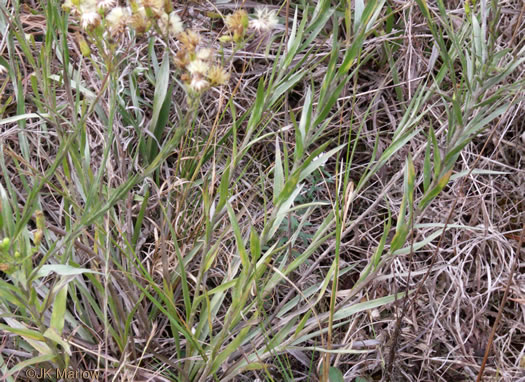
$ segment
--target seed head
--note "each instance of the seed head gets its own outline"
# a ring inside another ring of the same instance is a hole
[[[70,0],[65,0],[63,4],[62,3],[62,8],[64,11],[68,11],[72,13],[73,14],[77,12],[76,8],[72,1]]]
[[[144,7],[140,7],[135,11],[131,17],[130,22],[131,26],[135,29],[138,34],[140,34],[144,33],[150,28],[151,24],[148,17],[147,16],[146,11]]]
[[[179,67],[180,68],[185,68],[188,64],[189,66],[190,60],[189,56],[186,51],[187,50],[182,49],[177,52],[175,56],[174,61],[175,65]]]
[[[87,30],[88,29],[93,28],[99,25],[101,20],[100,15],[96,9],[95,10],[81,11],[81,14],[80,19],[82,28]]]
[[[129,10],[125,8],[121,7],[115,7],[108,14],[105,19],[109,28],[110,34],[113,36],[117,34],[122,33],[125,29],[127,25],[130,20],[131,14]]]
[[[165,13],[162,14],[158,22],[158,25],[163,34],[168,34],[173,37],[181,33],[184,29],[183,24],[179,16],[175,12],[171,12],[169,15]]]
[[[194,91],[198,93],[200,93],[207,89],[209,86],[209,84],[207,80],[200,76],[197,76],[193,77],[190,84],[190,88]]]
[[[164,8],[164,0],[142,0],[142,6],[147,9],[150,9],[155,17],[160,17],[165,13]]]
[[[270,10],[265,7],[261,8],[257,8],[255,11],[255,18],[250,21],[250,28],[251,28],[258,32],[265,32],[269,31],[273,29],[278,25],[278,21],[277,14],[275,10]]]
[[[116,0],[97,0],[97,7],[98,9],[107,10],[116,6]]]
[[[235,42],[239,42],[243,39],[245,32],[249,25],[249,21],[248,16],[245,10],[239,9],[232,14],[225,17],[225,23],[229,29],[229,30],[233,32],[233,38]]]
[[[229,74],[222,67],[218,65],[214,65],[209,69],[208,74],[208,78],[211,84],[214,85],[222,85],[228,82],[229,78]]]
[[[189,63],[188,67],[187,65],[187,70],[192,74],[206,74],[209,69],[209,65],[204,61],[197,59]]]
[[[200,60],[210,60],[212,56],[212,50],[208,48],[201,48],[197,51],[196,56],[196,58]]]
[[[190,29],[186,29],[185,31],[179,34],[178,39],[182,44],[187,51],[193,52],[198,44],[200,43],[201,39],[199,35],[195,32]]]

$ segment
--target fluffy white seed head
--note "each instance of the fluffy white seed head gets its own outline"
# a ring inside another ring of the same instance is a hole
[[[190,86],[192,90],[198,93],[202,92],[203,91],[209,87],[209,84],[207,80],[199,76],[194,76],[196,77],[193,77],[190,83]]]
[[[261,8],[257,8],[255,11],[255,18],[250,21],[250,28],[251,28],[258,32],[266,32],[271,30],[275,28],[278,24],[277,12],[274,10],[270,10],[265,7]]]
[[[196,59],[189,63],[188,67],[187,65],[187,70],[192,74],[206,74],[209,68],[208,64],[202,60]]]
[[[158,25],[163,34],[168,34],[173,37],[181,33],[184,29],[183,23],[180,18],[175,12],[171,12],[169,15],[165,13],[161,15],[158,21]]]
[[[131,16],[131,13],[129,9],[121,7],[114,7],[108,14],[105,19],[109,27],[110,31],[112,35],[122,32],[127,25]]]
[[[97,3],[97,7],[100,9],[107,10],[115,7],[116,3],[116,0],[98,0]]]

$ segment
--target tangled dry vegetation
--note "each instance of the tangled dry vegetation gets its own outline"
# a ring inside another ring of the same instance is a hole
[[[244,2],[222,1],[176,2],[151,0],[133,3],[111,1],[87,2],[69,0],[65,3],[7,0],[2,3],[0,54],[0,196],[1,216],[0,367],[7,381],[30,380],[26,370],[37,367],[99,371],[99,379],[178,381],[326,380],[335,381],[473,381],[482,374],[486,381],[525,381],[525,260],[520,238],[525,222],[525,3],[519,0],[489,1],[332,1]]]

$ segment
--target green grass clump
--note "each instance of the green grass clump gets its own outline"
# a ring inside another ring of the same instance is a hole
[[[280,6],[233,8],[226,2],[183,4],[155,0],[123,1],[68,0],[36,3],[36,9],[17,2],[1,2],[1,89],[9,96],[0,98],[0,272],[0,328],[4,336],[0,366],[7,381],[19,380],[36,367],[100,372],[100,378],[131,380],[158,378],[171,381],[242,380],[393,380],[394,362],[404,365],[396,351],[403,340],[403,318],[411,320],[427,297],[426,281],[446,265],[436,265],[438,249],[454,242],[451,236],[479,234],[480,226],[451,221],[457,203],[448,201],[458,185],[463,193],[468,179],[506,174],[479,166],[485,147],[472,157],[480,140],[498,140],[498,127],[523,104],[525,49],[510,42],[503,48],[497,24],[501,17],[497,4],[467,2],[452,15],[442,0],[400,6],[384,0],[345,2],[286,2]],[[416,17],[419,30],[417,51],[412,42]],[[407,271],[398,276],[396,266]]]

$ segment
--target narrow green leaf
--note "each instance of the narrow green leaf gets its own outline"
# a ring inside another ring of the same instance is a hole
[[[337,36],[336,30],[335,29],[332,38],[332,48],[329,62],[327,66],[323,80],[321,84],[318,100],[318,104],[321,105],[325,104],[325,100],[327,95],[328,90],[333,87],[333,83],[336,73],[337,73],[336,68],[337,61],[339,57],[340,53],[340,45]]]
[[[273,336],[270,341],[266,342],[266,347],[265,345],[266,350],[270,352],[275,350],[277,348],[284,342],[289,339],[289,335],[293,328],[293,327],[297,321],[298,317],[294,317],[288,321],[285,326],[280,329],[278,333]]]
[[[276,101],[288,91],[294,87],[308,72],[305,70],[297,70],[292,74],[280,83],[278,86],[271,90],[271,96],[269,99],[268,106],[270,107],[274,105]]]
[[[355,8],[354,13],[354,21],[353,30],[354,34],[355,34],[362,23],[362,19],[364,8],[365,10],[365,5],[363,0],[355,0],[354,5]]]
[[[44,342],[44,337],[41,333],[34,330],[29,329],[25,328],[15,328],[4,324],[0,324],[0,329],[4,330],[23,337],[29,339]]]
[[[47,362],[54,361],[56,357],[55,355],[39,355],[41,356],[34,357],[24,361],[20,362],[15,366],[8,371],[4,376],[4,378],[9,377],[13,375],[30,366],[35,365],[43,364]]]
[[[322,109],[316,113],[317,115],[312,125],[314,127],[319,125],[324,122],[329,122],[329,115],[335,104],[339,98],[340,94],[347,84],[352,77],[352,75],[346,75],[346,73],[341,74],[337,74],[343,76],[343,78],[340,82],[334,89],[329,85],[327,90],[328,94],[323,100]],[[317,132],[314,136],[318,136],[321,132]]]
[[[278,205],[289,199],[292,194],[296,189],[296,187],[299,182],[300,173],[296,171],[295,173],[291,175],[284,185],[283,188],[275,202],[276,205]]]
[[[423,168],[423,189],[425,193],[427,191],[431,181],[431,165],[430,152],[431,152],[429,143],[427,143],[426,146],[425,150],[425,154]]]
[[[299,125],[299,129],[300,137],[302,141],[302,147],[307,147],[307,139],[309,132],[313,107],[312,104],[312,89],[308,87],[305,97],[304,105],[303,106]]]
[[[472,18],[473,36],[473,40],[475,51],[480,67],[484,65],[484,48],[483,50],[484,44],[484,40],[482,34],[480,25],[476,15],[472,14]]]
[[[442,233],[442,230],[437,230],[424,239],[418,242],[416,242],[393,252],[393,255],[406,255],[410,253],[412,251],[416,251],[424,247],[434,240],[436,238]],[[448,227],[448,229],[449,229],[453,227]]]
[[[330,2],[326,0],[322,0],[317,3],[319,12],[314,12],[311,23],[306,29],[305,34],[308,34],[308,37],[304,39],[298,51],[302,51],[311,47],[312,42],[326,26],[327,22],[331,18],[335,11],[334,9],[329,8]],[[307,18],[307,13],[303,11],[302,17],[303,19]]]
[[[450,180],[453,181],[460,178],[465,176],[470,173],[472,175],[507,175],[511,173],[509,172],[497,171],[492,170],[474,169],[472,170],[466,170],[459,172],[455,174],[450,177]]]
[[[392,240],[390,248],[391,253],[395,252],[397,250],[403,246],[406,240],[407,235],[409,230],[409,228],[408,224],[404,223],[403,223],[396,232]]]
[[[26,114],[17,115],[3,119],[0,120],[0,125],[2,125],[17,122],[28,119],[33,118],[38,118],[42,120],[44,122],[43,118],[47,118],[50,116],[47,114],[27,113],[24,113]]]
[[[170,86],[160,111],[155,125],[154,125],[154,136],[158,144],[162,146],[163,142],[162,139],[165,128],[169,119],[169,115],[171,107],[171,97],[173,86]],[[158,152],[159,147],[155,144],[154,140],[150,141],[152,145],[150,155],[150,163],[154,159]],[[184,127],[179,127],[177,131],[178,133]]]
[[[457,93],[457,92],[453,94],[452,98],[452,102],[453,116],[455,120],[455,125],[459,126],[460,129],[462,129],[464,125],[463,123],[462,110],[462,100],[458,98]]]
[[[268,232],[264,231],[265,234],[263,242],[265,242],[271,238],[275,233],[279,227],[289,211],[291,206],[297,197],[297,195],[302,191],[303,185],[301,184],[296,187],[291,188],[292,182],[288,185],[290,186],[289,191],[286,186],[286,185],[278,200],[279,206],[276,211],[274,220],[272,225],[266,227],[271,227]],[[289,195],[287,199],[280,199],[284,195]]]
[[[44,333],[44,337],[47,338],[51,340],[57,344],[61,345],[65,351],[70,357],[72,355],[71,350],[69,344],[61,338],[60,334],[57,332],[55,328],[48,328]]]
[[[239,369],[239,372],[249,371],[258,370],[262,370],[267,368],[267,366],[265,363],[259,362],[252,362],[248,364]]]
[[[210,296],[214,294],[220,293],[224,292],[230,288],[231,288],[239,281],[237,280],[239,279],[235,278],[231,280],[226,282],[207,292]]]
[[[221,177],[221,182],[219,188],[219,201],[216,208],[215,214],[220,213],[222,210],[228,198],[229,194],[230,172],[230,166],[227,166]]]
[[[239,347],[251,328],[252,327],[248,325],[243,328],[230,344],[224,349],[220,351],[217,357],[213,361],[213,365],[211,369],[211,374],[214,374],[223,363],[230,355],[232,353]]]
[[[134,227],[132,239],[131,243],[133,249],[136,247],[141,231],[142,224],[148,203],[150,192],[149,187],[149,183],[146,183],[144,192],[144,196]]]
[[[236,240],[237,248],[244,269],[248,269],[250,263],[248,257],[246,250],[244,246],[244,243],[238,222],[234,212],[230,204],[228,202],[226,205],[231,224],[233,229]]]
[[[308,320],[313,312],[312,310],[308,310],[304,315],[298,324],[296,329],[294,333],[294,337],[296,337],[300,334]]]
[[[14,217],[13,213],[11,209],[10,200],[6,191],[0,182],[0,229],[5,229],[3,233],[9,236],[13,233],[15,225]]]
[[[247,146],[250,141],[255,128],[259,123],[263,113],[265,104],[265,85],[264,78],[265,77],[261,76],[258,85],[256,98],[248,121],[246,129],[246,133],[242,145],[243,147]],[[236,156],[236,160],[240,160],[240,155]]]
[[[164,127],[167,110],[169,111],[169,101],[171,98],[168,94],[169,80],[170,60],[169,53],[167,50],[164,54],[163,61],[156,75],[152,115],[149,125],[148,130],[156,137],[158,141]],[[150,136],[148,147],[149,162],[150,160],[151,162],[158,151],[153,148],[156,144]]]
[[[419,209],[422,210],[444,189],[448,182],[452,174],[453,170],[453,168],[443,175],[443,176],[438,182],[436,186],[433,189],[426,193],[426,194],[420,202],[419,205]]]
[[[387,304],[395,301],[396,299],[395,294],[387,296],[364,302],[355,304],[337,311],[334,315],[334,321],[346,318],[354,314],[358,313],[362,311],[373,309]],[[404,297],[406,293],[402,292],[397,294],[397,298],[398,300]]]
[[[52,315],[51,314],[50,324],[51,328],[55,329],[59,336],[60,334],[61,336],[64,325],[64,321],[66,313],[66,306],[68,290],[68,285],[69,284],[65,283],[56,294],[53,304]]]
[[[383,251],[391,226],[391,220],[390,211],[389,214],[388,219],[384,226],[384,231],[377,248],[375,253],[374,254],[371,259],[371,263],[372,263],[374,267],[377,267],[381,258]]]
[[[296,7],[292,24],[292,26],[288,40],[287,47],[288,52],[296,53],[295,52],[299,46],[299,42],[302,36],[296,37],[297,32],[298,12],[298,8]],[[284,63],[286,68],[286,64],[287,60],[285,59]],[[304,28],[304,24],[302,29],[301,28],[301,33]],[[304,18],[302,21],[305,22]],[[288,64],[289,66],[289,61]]]
[[[346,144],[343,144],[325,153],[321,151],[327,146],[325,144],[313,152],[311,156],[306,160],[299,170],[300,170],[299,182],[305,179],[312,173],[324,165],[328,160],[332,156],[346,146]]]
[[[407,172],[406,176],[407,180],[407,190],[408,196],[409,206],[413,206],[414,200],[415,175],[415,169],[413,161],[411,155],[409,155],[407,161]]]
[[[93,271],[89,269],[83,268],[77,268],[69,265],[61,264],[48,264],[41,266],[36,275],[36,278],[47,277],[50,273],[55,273],[61,276],[74,276],[79,275],[84,273],[88,273],[101,274],[100,272]]]
[[[274,181],[273,186],[273,202],[276,203],[284,187],[284,175],[282,161],[281,156],[280,145],[277,136],[275,146],[276,146],[275,155]]]
[[[83,96],[90,101],[92,101],[96,99],[97,95],[82,84],[75,81],[76,80],[69,79],[71,89],[78,89],[80,93],[82,93]],[[63,84],[63,80],[62,76],[61,76],[54,74],[49,76],[49,79],[51,79],[60,83],[61,84]]]
[[[28,329],[24,326],[25,325],[14,319],[4,315],[3,319],[10,326],[2,325],[0,323],[0,328],[14,333],[20,335],[25,338],[28,343],[42,355],[48,355],[52,354],[52,351],[47,344],[43,340],[44,337],[38,332]]]
[[[259,237],[254,227],[251,227],[250,236],[250,249],[252,258],[254,263],[256,263],[260,257],[261,253],[261,245]]]
[[[471,137],[472,137],[483,129],[491,122],[495,119],[502,115],[508,110],[511,105],[510,103],[507,103],[501,106],[500,106],[490,113],[482,118],[483,114],[477,115],[474,119],[470,121],[466,127],[466,129]]]
[[[435,134],[433,129],[431,125],[430,130],[430,136],[433,148],[434,170],[434,178],[437,178],[441,170],[441,157],[439,148]]]
[[[376,28],[375,24],[378,18],[382,14],[382,9],[386,0],[374,0],[367,2],[367,6],[363,13],[363,20],[366,24],[364,30],[366,34],[372,31]]]
[[[406,208],[408,197],[406,191],[403,195],[401,203],[399,215],[397,219],[396,230],[396,231],[400,231],[403,224],[405,224]]]

